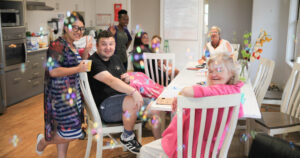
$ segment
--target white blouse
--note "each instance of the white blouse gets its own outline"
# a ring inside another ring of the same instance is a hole
[[[208,49],[210,53],[210,56],[213,56],[220,53],[225,53],[229,55],[232,55],[233,51],[233,47],[231,45],[227,40],[221,39],[219,46],[216,48],[214,48],[211,44],[211,42],[208,42],[206,45],[206,49]],[[204,53],[206,51],[205,49]]]

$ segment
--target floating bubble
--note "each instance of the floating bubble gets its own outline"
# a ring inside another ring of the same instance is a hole
[[[17,146],[20,141],[19,137],[15,134],[16,135],[12,135],[14,136],[10,139],[10,143],[12,143],[14,147],[18,147]]]
[[[72,25],[70,23],[68,26],[69,31],[73,30],[72,29]]]
[[[74,91],[71,95],[72,100],[73,99],[76,99],[76,93]]]
[[[142,87],[139,89],[140,93],[144,93],[144,88]]]
[[[73,106],[74,102],[73,99],[70,99],[69,102],[70,106]]]
[[[113,149],[115,146],[116,145],[112,139],[109,143],[110,147]]]
[[[67,93],[65,96],[65,99],[68,100],[70,99],[70,94]]]
[[[249,137],[249,134],[243,133],[242,133],[239,138],[240,140],[240,142],[245,143],[247,140],[248,142]]]
[[[294,143],[290,141],[289,144],[292,150],[296,150],[295,149]]]
[[[136,46],[138,47],[136,49],[138,53],[141,53],[142,51],[140,46]]]
[[[178,146],[177,149],[177,151],[183,151],[185,148],[185,144],[181,145],[183,146]]]
[[[98,127],[98,123],[96,121],[93,125],[94,128],[97,128]]]
[[[75,18],[72,17],[70,20],[71,23],[74,23],[75,22]]]
[[[73,88],[68,88],[68,93],[71,94],[73,90],[71,89]]]
[[[68,24],[69,22],[68,18],[67,20],[66,18],[64,21],[64,24]],[[54,42],[53,41],[53,43],[54,43]]]
[[[135,61],[139,60],[139,55],[137,54],[134,55],[134,60],[137,60]]]
[[[140,61],[140,66],[143,70],[144,68],[144,61]]]
[[[68,18],[71,14],[71,12],[69,11],[67,11],[67,16]]]
[[[20,69],[22,73],[24,73],[26,69],[26,65],[23,63],[22,62]]]
[[[256,133],[256,132],[252,130],[250,133],[251,137],[254,139],[255,139]]]
[[[123,114],[126,119],[130,119],[131,114],[127,111]]]

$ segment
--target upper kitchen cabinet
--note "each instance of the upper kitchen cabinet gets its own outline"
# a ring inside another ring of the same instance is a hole
[[[4,27],[9,27],[14,26],[12,27],[19,26],[24,26],[25,20],[24,22],[25,14],[25,9],[24,4],[25,6],[25,1],[23,0],[16,1],[8,0],[3,0],[1,1],[0,2],[0,6],[1,22],[1,26]]]

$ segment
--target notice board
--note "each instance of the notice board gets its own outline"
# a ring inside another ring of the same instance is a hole
[[[164,37],[165,39],[184,40],[198,40],[198,36],[199,12],[199,7],[198,0],[188,0],[184,1],[180,0],[165,0],[163,10],[164,8],[164,18],[163,22],[164,30]]]

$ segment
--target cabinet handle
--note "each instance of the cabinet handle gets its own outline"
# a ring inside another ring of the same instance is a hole
[[[18,78],[14,78],[14,82],[18,82],[23,79],[19,77]]]
[[[34,62],[33,67],[37,67],[39,64],[40,63],[35,63]]]
[[[39,81],[37,81],[33,83],[33,86],[35,86],[39,85]]]

